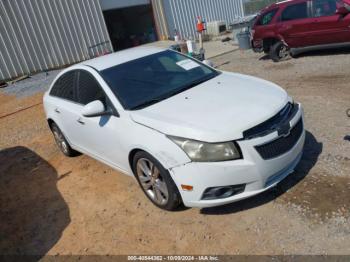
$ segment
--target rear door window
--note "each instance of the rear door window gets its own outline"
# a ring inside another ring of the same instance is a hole
[[[279,9],[276,9],[269,11],[261,16],[262,17],[258,20],[257,25],[267,25],[271,23],[278,10]]]
[[[313,17],[317,17],[330,16],[335,15],[335,14],[337,7],[336,0],[313,0],[313,11]]]
[[[53,96],[67,100],[74,102],[76,102],[77,101],[75,91],[75,84],[77,72],[75,71],[70,71],[61,76],[55,83],[50,92],[50,95]]]
[[[303,2],[303,3],[296,4],[288,6],[282,13],[281,20],[284,21],[288,21],[300,19],[304,19],[309,17],[308,12],[308,7],[307,2]]]
[[[106,106],[107,102],[107,98],[104,91],[103,90],[93,75],[86,71],[80,70],[79,73],[78,77],[77,92],[78,102],[81,104],[86,105],[94,101],[99,100]]]

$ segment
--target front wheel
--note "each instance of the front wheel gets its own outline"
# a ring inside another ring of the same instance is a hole
[[[162,209],[171,211],[177,209],[181,203],[181,197],[177,187],[171,177],[169,173],[156,159],[146,152],[140,151],[134,156],[133,163],[133,170],[136,178],[138,182],[146,196],[150,199],[153,204]]]
[[[285,60],[289,57],[290,53],[289,47],[285,45],[282,41],[280,41],[271,46],[270,51],[270,55],[271,59],[275,62],[277,62]]]

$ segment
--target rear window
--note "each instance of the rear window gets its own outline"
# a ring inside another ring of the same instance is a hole
[[[308,13],[307,2],[302,2],[304,3],[301,3],[289,6],[283,11],[281,19],[283,21],[288,21],[300,19],[308,18]]]
[[[261,16],[262,17],[258,20],[257,25],[266,25],[270,24],[276,14],[278,9],[274,9],[274,10],[269,11]]]

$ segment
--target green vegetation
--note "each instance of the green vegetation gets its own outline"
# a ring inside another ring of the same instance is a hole
[[[273,3],[280,2],[277,0],[246,0],[244,3],[244,5],[245,15],[249,15],[254,14],[258,12],[263,8]]]

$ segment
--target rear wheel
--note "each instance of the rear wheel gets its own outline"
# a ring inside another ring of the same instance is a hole
[[[281,41],[278,42],[271,46],[270,51],[270,55],[271,59],[275,62],[277,62],[285,60],[289,57],[290,53],[290,51],[288,47]]]
[[[179,192],[176,186],[169,173],[156,159],[146,152],[140,151],[134,156],[133,163],[133,169],[137,180],[142,189],[146,195],[151,201],[154,204],[159,208],[171,211],[177,209],[181,203],[181,197]]]
[[[73,157],[75,156],[80,155],[80,153],[72,149],[61,130],[60,129],[55,123],[52,123],[50,126],[55,139],[57,145],[63,154],[69,157]]]

